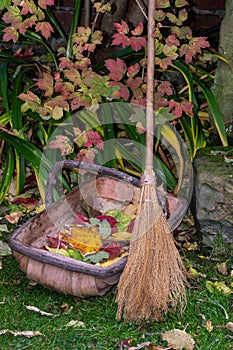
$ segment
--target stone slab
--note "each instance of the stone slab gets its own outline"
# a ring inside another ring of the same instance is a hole
[[[204,243],[212,245],[216,240],[216,238],[220,236],[225,243],[233,243],[233,147],[206,147],[206,148],[199,150],[194,161],[194,171],[195,175],[194,188],[194,197],[195,215],[197,226],[203,238]]]

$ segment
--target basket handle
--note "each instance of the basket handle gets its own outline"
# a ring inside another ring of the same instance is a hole
[[[140,180],[130,175],[124,173],[112,168],[109,168],[92,163],[82,162],[74,160],[65,160],[63,161],[58,161],[53,167],[49,173],[48,178],[46,190],[46,194],[45,198],[46,208],[53,204],[54,200],[53,195],[53,187],[56,183],[56,174],[64,168],[72,169],[77,168],[96,172],[100,176],[109,176],[121,180],[125,181],[140,188]],[[174,211],[168,219],[168,223],[170,227],[171,231],[174,231],[178,226],[182,220],[187,210],[189,204],[187,200],[179,196],[179,202],[178,202]]]
[[[63,161],[59,161],[55,163],[55,164],[48,174],[48,178],[46,188],[46,193],[45,198],[46,208],[53,204],[54,200],[53,195],[53,187],[56,183],[56,174],[60,172],[64,168],[72,169],[77,168],[85,170],[92,171],[96,172],[99,176],[109,176],[121,180],[125,181],[140,188],[140,180],[130,175],[124,173],[112,168],[108,168],[103,166],[91,163],[77,161],[75,160],[65,160]]]

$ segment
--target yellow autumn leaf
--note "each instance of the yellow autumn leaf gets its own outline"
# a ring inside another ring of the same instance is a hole
[[[124,253],[119,257],[117,257],[115,258],[102,263],[97,263],[96,265],[98,266],[107,267],[115,263],[124,257],[128,255],[128,253],[126,252]]]
[[[127,232],[116,232],[118,233],[114,233],[112,236],[112,240],[116,242],[129,241],[130,241],[131,237],[132,237],[131,233]]]
[[[211,332],[213,330],[213,326],[211,321],[209,319],[206,323],[206,328],[208,332]]]
[[[94,226],[95,227],[85,227],[71,226],[69,235],[65,234],[62,238],[63,240],[72,245],[72,248],[79,251],[83,254],[94,251],[97,252],[99,251],[102,245],[101,237],[98,232],[98,227]]]

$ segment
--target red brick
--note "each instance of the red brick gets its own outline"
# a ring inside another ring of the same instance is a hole
[[[67,7],[74,7],[75,3],[75,0],[60,0],[59,2],[59,6],[57,6],[58,8]]]
[[[204,15],[196,15],[192,22],[190,24],[191,28],[194,29],[207,29],[215,26],[221,23],[221,18],[217,16],[213,16],[209,15],[208,16]]]
[[[196,7],[197,9],[210,10],[224,10],[225,8],[225,6],[226,0],[196,0]]]

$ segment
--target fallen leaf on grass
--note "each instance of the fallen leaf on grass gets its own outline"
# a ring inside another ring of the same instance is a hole
[[[225,327],[232,332],[233,332],[233,322],[228,322]]]
[[[57,315],[43,311],[36,307],[35,306],[25,305],[25,306],[28,310],[40,313],[42,316],[49,316],[47,317],[53,316],[51,317],[55,317],[59,316]]]
[[[183,350],[181,349],[193,350],[195,342],[189,334],[184,331],[177,329],[172,329],[174,330],[167,331],[165,332],[161,335],[162,339],[167,341],[169,346],[176,350]]]
[[[185,248],[189,251],[193,251],[197,250],[198,246],[197,242],[189,243],[191,242],[186,242],[184,245]]]
[[[8,215],[5,216],[6,220],[12,224],[16,224],[23,215],[23,212],[19,211],[16,211],[12,212]]]
[[[11,255],[11,250],[9,246],[6,242],[0,241],[0,257],[5,256]]]
[[[4,330],[0,330],[0,335],[4,334],[9,333],[15,336],[24,336],[28,338],[34,337],[35,336],[39,336],[44,335],[41,332],[37,331],[14,331],[7,329],[2,329]]]
[[[151,342],[146,342],[144,343],[136,345],[138,346],[129,347],[128,350],[136,350],[140,349],[149,350],[164,350],[162,349],[166,350],[164,348],[158,347],[153,343]]]
[[[8,228],[6,224],[1,224],[0,227],[0,232],[8,232]]]
[[[211,332],[213,330],[213,326],[211,320],[208,320],[206,323],[206,328],[208,332]]]
[[[218,265],[218,270],[221,274],[226,276],[228,275],[227,264],[228,263],[224,262]]]
[[[229,295],[233,293],[233,290],[227,286],[226,285],[225,283],[216,281],[215,282],[207,281],[206,282],[206,286],[207,290],[211,293],[221,293],[225,295]]]
[[[73,327],[82,328],[86,328],[86,326],[84,322],[76,320],[72,320],[66,324],[66,327]]]

